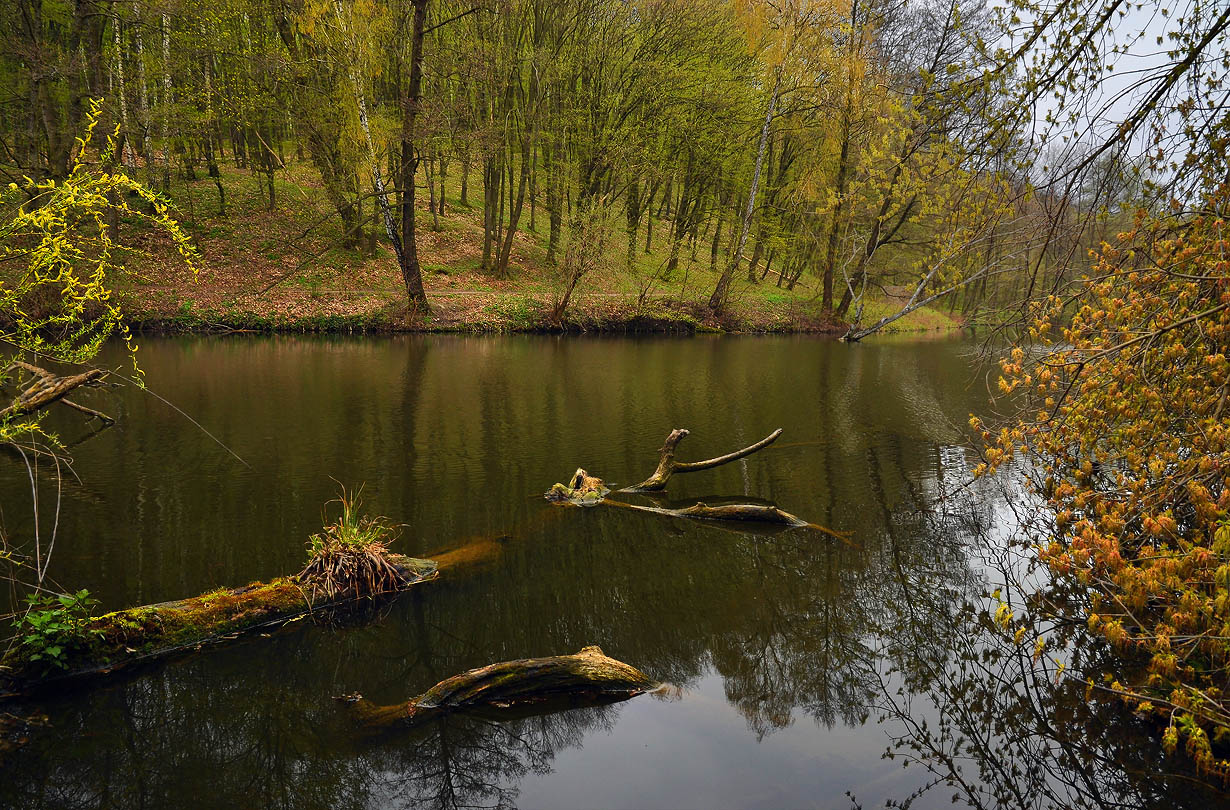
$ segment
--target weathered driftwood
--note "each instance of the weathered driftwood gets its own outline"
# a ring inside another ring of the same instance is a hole
[[[19,368],[31,374],[36,378],[18,394],[16,399],[8,406],[0,410],[0,420],[31,414],[58,401],[68,406],[108,423],[115,421],[104,414],[69,401],[65,397],[76,388],[93,383],[105,376],[106,372],[100,369],[90,369],[79,374],[64,376],[57,375],[47,370],[22,361],[14,361],[10,367]]]
[[[770,504],[737,503],[709,506],[700,502],[683,509],[642,506],[607,499],[610,490],[602,479],[591,475],[582,468],[578,468],[567,484],[555,483],[545,495],[548,500],[580,506],[594,506],[602,504],[676,517],[707,520],[755,522],[790,527],[807,527],[811,524]],[[619,492],[647,494],[661,492],[674,474],[710,469],[748,456],[770,445],[784,432],[779,428],[758,442],[725,455],[696,462],[680,462],[675,459],[677,446],[690,432],[685,429],[675,429],[669,434],[660,450],[660,458],[654,475],[637,485],[618,490]],[[818,526],[820,530],[844,537]]]
[[[631,697],[658,688],[659,684],[634,667],[606,656],[599,646],[586,646],[578,654],[507,661],[471,670],[441,681],[421,695],[406,702],[389,706],[379,706],[359,697],[353,698],[355,715],[364,728],[370,730],[400,725],[413,725],[445,713],[491,707],[508,708],[523,704],[569,696],[601,702]]]
[[[770,445],[784,432],[779,428],[758,442],[736,451],[718,457],[696,462],[679,462],[674,458],[678,443],[690,433],[685,429],[675,429],[669,434],[660,450],[659,462],[653,475],[636,486],[622,488],[619,492],[660,492],[674,474],[707,470],[748,456]],[[593,476],[579,467],[567,484],[555,483],[545,495],[549,500],[570,502],[576,505],[588,506],[600,503],[610,491],[602,479]]]
[[[687,429],[675,429],[669,434],[660,450],[660,457],[658,465],[652,476],[635,486],[626,488],[622,491],[662,491],[673,474],[699,471],[713,468],[748,456],[770,445],[784,432],[779,428],[758,442],[736,451],[718,457],[696,462],[680,462],[675,460],[675,452],[680,441],[690,435]]]
[[[40,663],[27,660],[19,646],[0,660],[0,699],[28,693],[71,679],[107,674],[128,666],[185,650],[233,639],[240,633],[287,624],[315,611],[356,601],[357,595],[344,593],[323,601],[311,599],[311,593],[295,577],[286,577],[236,588],[224,588],[190,598],[126,609],[91,618],[74,638],[65,641],[66,668],[50,670]],[[387,561],[402,574],[398,592],[437,577],[437,567],[433,561],[390,554]]]

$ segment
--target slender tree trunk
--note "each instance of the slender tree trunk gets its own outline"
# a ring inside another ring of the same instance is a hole
[[[513,240],[523,207],[529,174],[530,152],[530,133],[526,131],[522,133],[520,155],[521,162],[516,196],[514,200],[510,200],[510,208],[509,221],[498,260],[496,271],[499,276],[507,275]]]
[[[423,44],[428,0],[412,0],[413,12],[410,75],[406,97],[404,101],[401,140],[402,232],[401,236],[404,253],[401,268],[411,310],[422,313],[431,312],[423,286],[415,232],[415,178],[418,160],[414,144],[417,117],[421,103]]]
[[[160,24],[162,59],[162,92],[160,100],[162,109],[161,113],[161,135],[163,154],[163,169],[162,186],[164,191],[169,190],[170,182],[170,161],[169,128],[170,106],[172,102],[172,87],[170,71],[170,44],[168,15],[164,12],[160,17]]]
[[[145,162],[147,181],[152,188],[154,166],[151,145],[151,122],[148,86],[141,18],[141,8],[139,3],[134,3],[134,13],[138,20],[135,30],[135,40],[137,55],[137,64],[139,87],[139,114],[142,138],[142,155]]]
[[[122,43],[121,28],[120,22],[117,15],[112,22],[115,53],[113,55],[113,72],[116,84],[116,94],[118,98],[121,124],[121,138],[120,159],[121,165],[130,169],[135,163],[132,152],[128,113],[127,96],[124,69],[124,56],[125,50]]]
[[[779,93],[781,79],[780,68],[775,73],[775,79],[759,141],[751,186],[746,210],[743,217],[735,250],[730,262],[720,278],[708,302],[709,308],[715,313],[720,313],[726,305],[729,295],[729,286],[741,260],[752,218],[764,154]]]
[[[757,238],[753,252],[748,264],[748,279],[750,283],[757,283],[758,279],[756,275],[756,271],[763,253],[764,239],[763,228],[761,228]]]
[[[529,230],[537,234],[536,219],[536,199],[538,191],[538,147],[536,141],[532,148],[530,173],[529,180],[529,197],[530,209]]]
[[[439,184],[438,207],[438,214],[442,216],[446,214],[445,207],[445,183],[447,176],[448,165],[449,161],[445,155],[439,153],[438,157],[439,165]],[[437,230],[439,229],[437,223]]]
[[[640,184],[634,180],[629,186],[625,202],[627,245],[626,265],[630,270],[633,266],[636,252],[639,221],[641,211]]]
[[[429,154],[425,162],[425,170],[429,195],[429,210],[432,215],[432,232],[438,232],[440,228],[436,205],[435,180],[433,169],[434,158]]]

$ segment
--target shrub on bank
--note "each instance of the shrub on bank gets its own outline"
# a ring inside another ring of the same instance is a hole
[[[1134,228],[1101,248],[1091,270],[1071,296],[1053,296],[1034,307],[1028,345],[1017,346],[1001,363],[1000,390],[1025,394],[1027,415],[995,435],[975,417],[970,422],[985,440],[985,463],[978,471],[993,471],[1020,453],[1030,456],[1032,485],[1054,512],[1054,531],[1038,552],[1054,574],[1080,584],[1079,618],[1121,652],[1121,666],[1106,675],[1108,687],[1145,712],[1155,712],[1165,721],[1164,745],[1172,751],[1181,743],[1203,771],[1230,773],[1218,745],[1230,741],[1230,459],[1230,359],[1230,266],[1226,225],[1230,195],[1224,187],[1208,197],[1197,216],[1137,216]],[[1072,605],[1058,607],[1072,617]]]

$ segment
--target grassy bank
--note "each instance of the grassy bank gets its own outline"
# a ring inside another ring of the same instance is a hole
[[[195,279],[160,240],[134,223],[126,224],[126,273],[115,282],[117,298],[134,327],[149,331],[397,331],[508,332],[559,331],[548,316],[565,283],[547,257],[547,212],[527,203],[512,250],[509,272],[502,278],[481,271],[482,211],[473,188],[466,205],[460,198],[460,177],[452,176],[446,186],[445,213],[433,217],[420,198],[419,252],[431,314],[409,313],[396,260],[382,235],[369,223],[361,248],[342,248],[342,227],[322,194],[318,177],[310,166],[293,163],[275,179],[275,208],[269,211],[268,190],[254,176],[229,164],[221,167],[227,213],[220,212],[218,189],[211,178],[173,180],[168,193],[203,259]],[[772,270],[752,285],[744,275],[736,280],[727,312],[718,319],[705,305],[727,256],[720,252],[714,264],[708,244],[682,246],[678,268],[664,280],[669,244],[666,227],[658,223],[649,235],[642,226],[633,260],[629,263],[626,236],[620,226],[603,247],[596,268],[579,282],[561,325],[570,331],[781,332],[844,333],[846,325],[823,316],[814,279],[807,276],[789,291]],[[941,310],[923,308],[893,324],[892,332],[952,329],[960,324]],[[893,299],[869,301],[863,319],[870,322],[896,308]]]

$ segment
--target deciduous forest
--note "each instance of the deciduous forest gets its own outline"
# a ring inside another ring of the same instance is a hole
[[[0,8],[0,607],[0,805],[19,807],[166,806],[211,784],[211,765],[170,774],[166,761],[209,761],[232,739],[243,765],[217,785],[227,804],[263,790],[258,807],[497,806],[790,806],[829,790],[837,806],[1104,807],[1212,807],[1230,791],[1230,149],[1230,6],[1219,0],[1002,0],[11,0]],[[629,769],[604,780],[608,751]],[[238,707],[230,681],[257,695]]]
[[[1130,139],[1177,90],[1139,110],[1141,121],[1109,148],[1085,138],[1079,149],[1037,142],[1048,92],[1080,78],[1090,54],[1058,54],[1037,68],[1013,62],[1011,48],[1038,57],[1025,32],[1014,38],[1006,12],[971,3],[678,2],[448,4],[304,3],[18,3],[5,13],[4,171],[12,181],[68,178],[91,98],[102,100],[102,130],[118,132],[111,166],[171,198],[188,230],[224,264],[243,263],[249,277],[221,272],[194,295],[170,278],[160,252],[133,260],[136,310],[164,316],[201,309],[219,323],[279,311],[269,298],[288,286],[310,305],[327,289],[384,291],[381,301],[353,301],[354,311],[429,326],[432,309],[455,310],[456,290],[509,292],[524,311],[500,318],[503,328],[565,326],[578,299],[598,297],[623,320],[645,314],[701,322],[746,302],[775,312],[751,317],[752,328],[788,324],[843,332],[932,303],[952,320],[985,318],[1075,274],[1072,261],[1121,224],[1151,176]],[[1086,37],[1074,18],[1048,20],[1049,36]],[[471,307],[453,319],[482,321]]]

